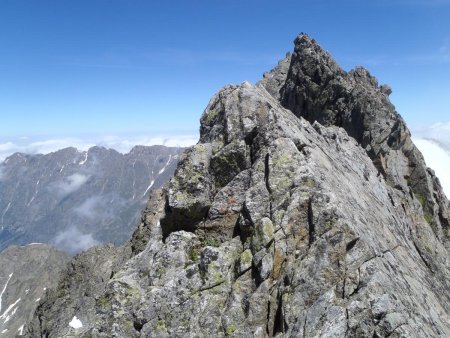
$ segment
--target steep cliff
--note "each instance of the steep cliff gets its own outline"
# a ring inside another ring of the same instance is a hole
[[[200,142],[183,154],[174,176],[166,188],[154,192],[130,243],[108,255],[98,248],[75,258],[72,269],[54,293],[41,304],[27,330],[28,337],[270,337],[445,337],[450,335],[450,289],[448,247],[448,202],[437,179],[425,165],[421,155],[412,143],[406,126],[389,101],[389,87],[381,86],[362,68],[346,73],[309,37],[301,34],[296,40],[294,53],[288,56],[257,85],[226,86],[212,98],[201,118]],[[98,270],[96,266],[109,267],[110,276],[97,284],[98,290],[81,300],[76,291],[91,283]],[[75,317],[80,325],[69,325]]]

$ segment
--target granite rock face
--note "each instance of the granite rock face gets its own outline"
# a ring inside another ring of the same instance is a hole
[[[24,327],[33,316],[34,311],[47,292],[56,287],[61,273],[65,270],[66,266],[70,259],[68,255],[47,245],[41,244],[33,244],[22,247],[18,246],[12,246],[5,250],[0,255],[0,337],[14,337],[24,332]]]
[[[52,298],[48,296],[25,331],[29,337],[320,337],[445,337],[450,335],[450,288],[446,225],[448,203],[437,180],[425,166],[421,156],[412,143],[405,125],[388,100],[388,87],[377,87],[375,80],[363,69],[346,73],[309,37],[302,35],[297,39],[294,55],[282,62],[257,85],[226,86],[212,98],[201,118],[200,142],[183,154],[174,176],[166,188],[154,192],[131,241],[116,255],[106,255],[101,266],[116,265],[108,280],[102,280],[99,292],[92,293],[83,307],[79,296],[69,291],[90,284],[92,267],[74,266]],[[56,315],[67,312],[68,303],[84,325],[75,328],[65,324],[75,313],[69,312],[61,322]],[[343,87],[354,85],[350,92],[338,91],[341,80]],[[334,108],[341,97],[344,101],[341,111]],[[91,257],[105,257],[100,250]],[[377,123],[389,130],[377,130]]]

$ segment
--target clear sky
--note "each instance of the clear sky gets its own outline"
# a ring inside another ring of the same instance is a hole
[[[212,0],[205,1],[73,0],[0,0],[0,148],[6,149],[22,140],[30,139],[41,142],[71,137],[81,142],[86,138],[106,137],[119,138],[123,135],[139,135],[143,137],[193,135],[198,132],[199,118],[211,95],[224,85],[230,83],[255,82],[293,47],[293,38],[302,31],[308,33],[330,52],[346,70],[362,64],[383,83],[389,83],[393,89],[392,101],[413,130],[425,129],[438,122],[450,134],[450,0],[388,0],[360,1],[342,0],[280,1]]]

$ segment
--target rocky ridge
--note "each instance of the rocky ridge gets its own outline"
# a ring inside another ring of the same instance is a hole
[[[420,153],[412,143],[408,129],[388,99],[390,88],[381,85],[363,68],[345,73],[314,40],[303,34],[295,40],[295,50],[259,83],[225,87],[213,96],[201,118],[200,142],[183,154],[174,176],[166,188],[153,192],[131,241],[123,247],[93,249],[75,258],[70,271],[39,307],[26,332],[28,337],[271,337],[445,337],[450,335],[450,293],[448,242],[448,202],[434,173],[427,168]],[[95,283],[94,291],[80,298],[80,291]],[[72,327],[68,324],[76,316],[82,326]]]

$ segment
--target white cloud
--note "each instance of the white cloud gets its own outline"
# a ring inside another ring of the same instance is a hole
[[[106,136],[101,139],[97,144],[105,147],[114,149],[122,153],[126,153],[130,151],[134,146],[139,145],[149,146],[154,145],[164,145],[170,147],[187,147],[193,145],[198,142],[198,137],[193,135],[177,135],[179,136],[168,137],[170,136],[148,137],[144,136],[130,137],[110,136]]]
[[[102,206],[104,202],[100,196],[93,196],[84,201],[82,204],[75,208],[74,209],[75,212],[81,216],[85,217],[92,220],[98,218],[100,213],[97,209]]]
[[[60,197],[65,196],[77,190],[87,181],[89,177],[85,175],[77,173],[74,174],[67,177],[62,181],[53,184],[50,188],[56,191],[56,192]]]
[[[95,145],[95,143],[89,142],[84,142],[81,140],[74,138],[64,138],[62,139],[51,139],[42,141],[38,141],[30,143],[29,145],[25,147],[25,152],[30,153],[40,153],[45,154],[69,147],[74,147],[80,150],[86,150]]]
[[[426,139],[417,139],[413,141],[422,153],[425,159],[427,165],[435,171],[436,175],[439,179],[447,197],[450,197],[450,150],[441,144],[432,140]]]
[[[0,152],[12,151],[11,150],[15,147],[14,143],[10,142],[6,142],[8,143],[0,144]]]
[[[421,139],[432,139],[437,141],[443,144],[448,147],[450,147],[450,122],[439,122],[429,126],[425,127],[414,130],[413,133],[414,138]]]
[[[80,150],[86,150],[95,145],[95,143],[87,142],[74,138],[52,139],[31,142],[27,143],[30,139],[22,137],[13,142],[9,141],[0,145],[0,161],[3,161],[7,157],[17,152],[25,153],[30,154],[46,154],[65,148],[70,147],[74,147]]]
[[[65,138],[59,138],[40,140],[32,140],[22,137],[13,141],[8,141],[0,144],[0,161],[16,152],[32,154],[45,154],[69,147],[73,147],[84,151],[96,145],[114,149],[122,153],[128,153],[135,145],[143,145],[147,146],[154,145],[163,145],[171,147],[185,147],[193,145],[198,141],[198,135],[189,134],[187,135],[167,135],[150,137],[148,136],[118,136],[114,135],[80,138],[75,138],[71,137]]]
[[[82,251],[86,250],[93,246],[101,244],[101,243],[93,238],[92,234],[84,234],[76,227],[72,226],[56,235],[53,241],[52,241],[54,245],[63,250],[72,254],[78,253]]]

